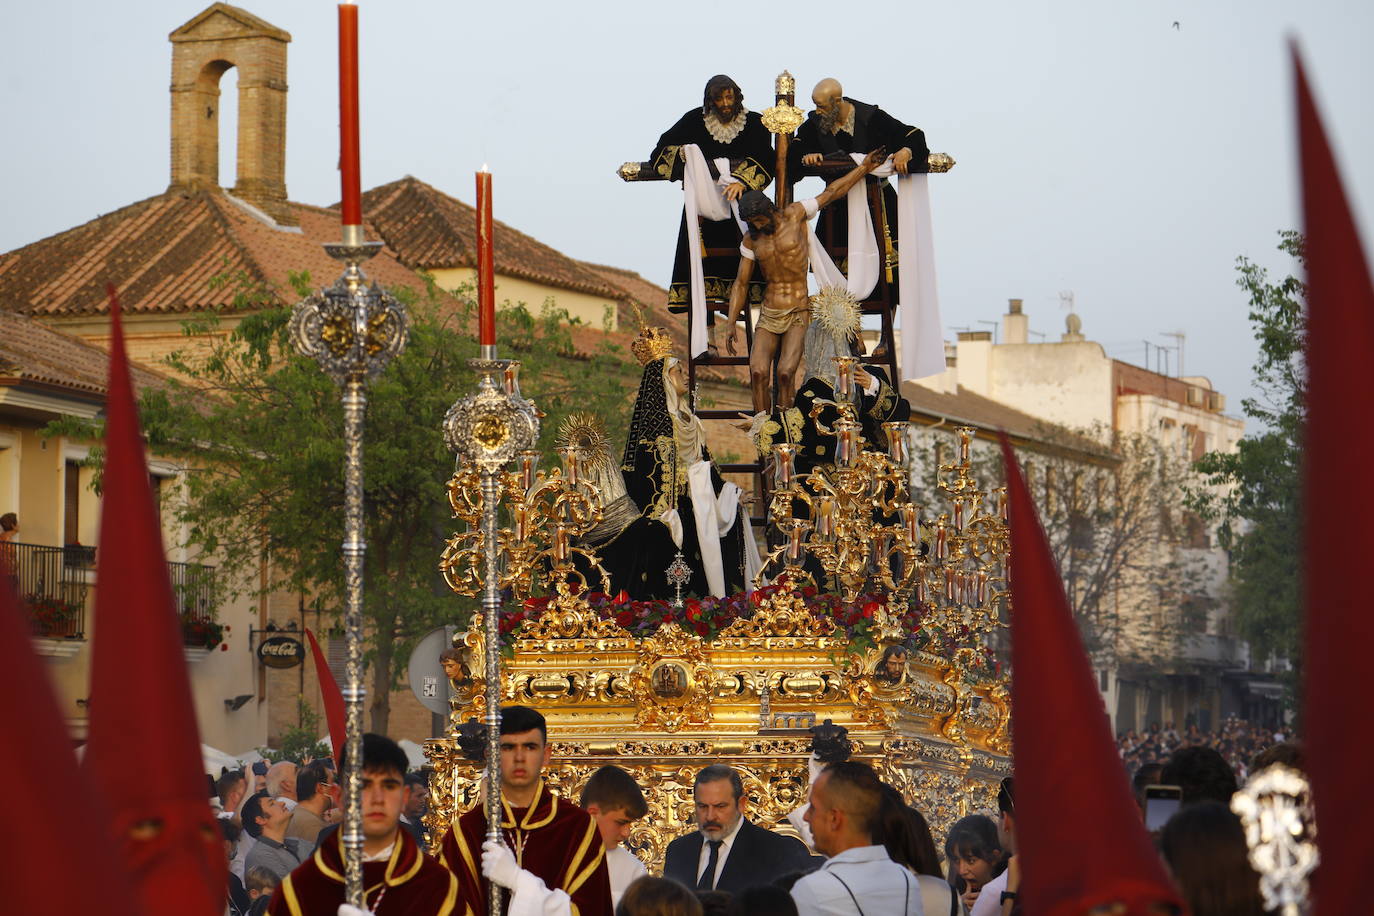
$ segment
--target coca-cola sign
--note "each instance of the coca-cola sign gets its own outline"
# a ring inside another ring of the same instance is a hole
[[[290,668],[302,663],[305,653],[304,645],[295,638],[279,635],[268,638],[258,645],[257,656],[265,666],[282,669]]]

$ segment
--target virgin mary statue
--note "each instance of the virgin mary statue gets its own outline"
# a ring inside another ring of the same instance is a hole
[[[745,589],[761,567],[747,514],[740,503],[741,488],[724,480],[711,458],[702,423],[689,408],[683,365],[671,353],[671,341],[662,327],[643,330],[632,347],[643,368],[621,466],[626,489],[642,516],[667,528],[674,554],[650,542],[641,549],[663,556],[644,556],[644,566],[666,568],[680,551],[692,574],[683,592],[722,597]]]

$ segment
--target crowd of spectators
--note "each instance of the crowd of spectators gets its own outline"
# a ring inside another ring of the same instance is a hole
[[[1239,781],[1243,783],[1248,777],[1253,759],[1264,750],[1289,740],[1293,735],[1282,729],[1270,729],[1254,725],[1232,715],[1224,721],[1219,731],[1201,731],[1195,723],[1181,730],[1176,729],[1173,722],[1153,722],[1150,727],[1139,732],[1132,729],[1117,735],[1117,744],[1128,773],[1134,774],[1143,767],[1154,764],[1163,765],[1175,751],[1185,747],[1207,747],[1216,750],[1232,769]]]

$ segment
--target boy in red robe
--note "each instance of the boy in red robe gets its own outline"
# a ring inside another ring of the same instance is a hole
[[[486,819],[482,804],[464,814],[442,839],[441,861],[456,875],[460,888],[459,916],[488,916],[488,880],[508,889],[507,915],[541,914],[547,916],[612,916],[611,895],[604,846],[595,820],[587,811],[551,794],[540,776],[549,756],[546,721],[538,711],[521,705],[502,708],[500,735],[503,816],[502,843],[485,843]]]
[[[410,792],[404,781],[408,760],[396,742],[377,734],[365,734],[363,738],[362,805],[364,845],[364,897],[366,909],[377,916],[448,916],[459,913],[458,886],[453,875],[422,852],[407,830],[400,829],[400,816]],[[314,853],[286,877],[273,896],[267,912],[272,916],[334,916],[344,901],[344,868],[339,829],[325,834]]]

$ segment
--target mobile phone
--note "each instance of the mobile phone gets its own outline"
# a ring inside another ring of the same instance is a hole
[[[1152,831],[1160,830],[1181,806],[1181,787],[1174,785],[1148,785],[1144,787],[1145,807],[1145,819],[1147,830]]]

